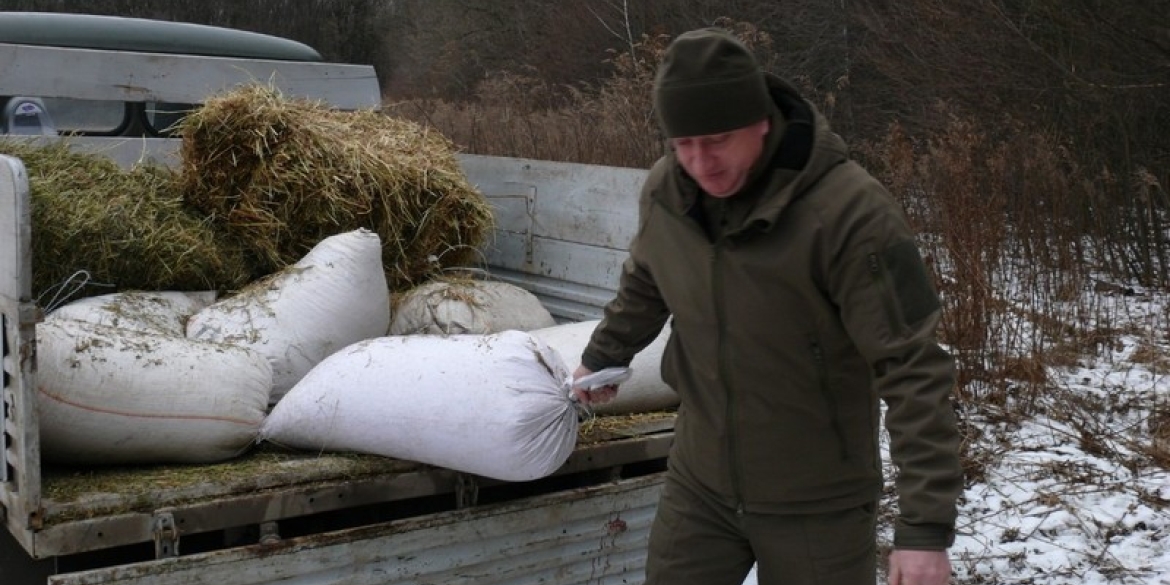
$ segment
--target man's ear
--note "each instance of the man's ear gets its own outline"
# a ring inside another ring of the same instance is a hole
[[[758,134],[761,136],[766,136],[770,132],[771,128],[771,117],[765,117],[758,122]]]

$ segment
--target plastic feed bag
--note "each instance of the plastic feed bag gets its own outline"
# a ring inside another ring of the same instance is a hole
[[[536,338],[517,330],[497,334],[441,336],[434,335],[394,336],[360,342],[329,357],[307,374],[273,409],[260,432],[262,438],[284,445],[308,450],[361,452],[415,461],[505,481],[524,481],[545,477],[561,467],[575,447],[578,426],[577,413],[568,396],[569,370],[557,354]]]

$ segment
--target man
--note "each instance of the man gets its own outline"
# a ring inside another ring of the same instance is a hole
[[[847,156],[846,147],[815,108],[782,79],[762,72],[748,50],[725,31],[705,29],[682,34],[670,46],[655,78],[654,97],[659,122],[672,150],[654,165],[641,193],[639,226],[616,294],[584,352],[577,377],[608,367],[625,365],[672,320],[672,333],[662,360],[662,376],[681,396],[669,469],[649,543],[647,584],[739,585],[756,561],[760,585],[873,585],[876,579],[875,513],[882,483],[879,449],[879,398],[885,403],[900,500],[888,575],[891,585],[941,585],[948,582],[957,498],[962,488],[956,423],[949,399],[954,381],[954,362],[934,338],[941,307],[901,208],[877,182]],[[574,392],[586,403],[610,400],[617,388]]]

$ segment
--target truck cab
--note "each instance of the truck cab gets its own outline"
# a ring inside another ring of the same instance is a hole
[[[237,79],[270,82],[293,95],[323,99],[343,109],[377,107],[381,100],[375,74],[367,67],[326,64],[317,50],[293,40],[246,31],[188,23],[82,14],[19,12],[0,12],[0,44],[22,47],[19,57],[2,66],[4,82],[0,89],[0,126],[6,134],[66,134],[82,136],[168,137],[174,124],[198,102],[182,101],[163,90],[151,92],[144,80],[181,80],[181,85],[194,88],[196,97],[227,89],[214,81],[224,76],[187,67],[211,60],[219,69],[240,67]],[[98,85],[87,96],[64,95],[60,84],[44,74],[44,65],[72,56],[78,63],[69,67],[68,74],[91,80]],[[128,62],[128,68],[118,67],[119,60],[105,57],[113,53],[136,53],[156,55],[155,60]],[[328,81],[344,85],[335,90],[325,87]]]
[[[513,581],[557,583],[641,583],[647,538],[672,436],[673,418],[670,414],[591,427],[562,468],[545,479],[518,483],[501,482],[409,461],[341,454],[255,455],[205,468],[63,469],[41,466],[36,401],[36,326],[43,314],[31,292],[30,202],[27,172],[19,159],[0,155],[0,339],[2,343],[3,415],[0,437],[0,584],[147,584],[173,582],[227,585],[274,583],[479,583]],[[380,107],[380,88],[372,66],[327,63],[312,49],[285,39],[190,24],[80,15],[0,12],[0,77],[4,119],[0,139],[60,140],[81,151],[100,153],[128,166],[147,158],[172,163],[180,142],[167,129],[193,105],[239,84],[263,81],[289,96],[317,100],[344,111]],[[532,291],[561,322],[593,319],[616,290],[620,267],[636,225],[636,197],[646,171],[640,170],[461,154],[462,169],[488,199],[496,215],[496,233],[483,253],[489,274]]]

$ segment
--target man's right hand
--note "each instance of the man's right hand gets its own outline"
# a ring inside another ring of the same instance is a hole
[[[613,400],[616,396],[618,389],[617,385],[611,385],[592,389],[572,387],[572,392],[577,401],[585,405],[601,404]],[[581,364],[576,370],[573,375],[574,384],[579,379],[594,372]]]
[[[896,549],[889,555],[889,566],[888,585],[946,585],[949,581],[951,573],[951,564],[946,551],[923,550],[902,550]]]

